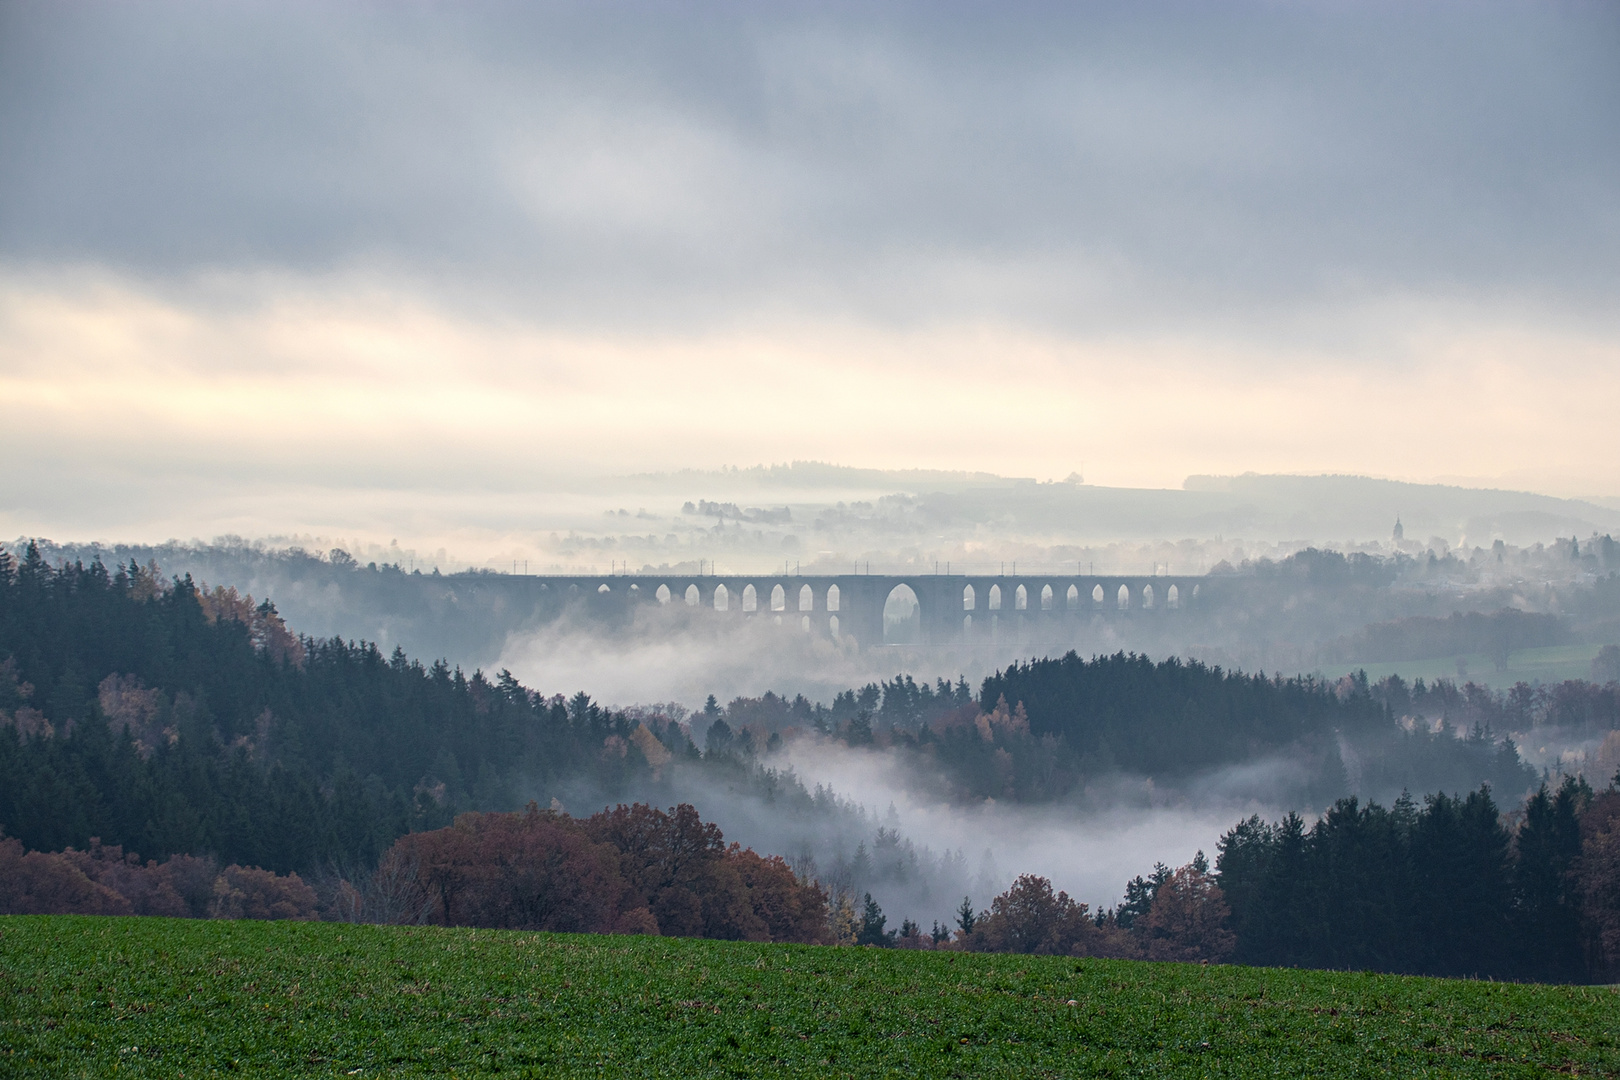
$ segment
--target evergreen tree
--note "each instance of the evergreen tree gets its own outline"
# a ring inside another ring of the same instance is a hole
[[[967,937],[973,933],[978,917],[970,897],[964,896],[956,912],[956,924],[962,936]]]
[[[883,947],[892,946],[896,932],[885,932],[886,917],[870,893],[865,893],[864,904],[855,944]]]
[[[1161,862],[1156,864],[1148,879],[1138,876],[1127,882],[1124,901],[1115,911],[1116,920],[1122,928],[1131,929],[1137,919],[1145,917],[1151,909],[1158,888],[1172,876],[1173,871]]]
[[[1577,977],[1582,965],[1580,937],[1581,910],[1577,870],[1582,845],[1577,811],[1590,792],[1571,776],[1552,794],[1544,782],[1525,805],[1525,817],[1514,840],[1517,857],[1513,882],[1515,905],[1513,936],[1522,949],[1522,969],[1528,978],[1565,980]]]

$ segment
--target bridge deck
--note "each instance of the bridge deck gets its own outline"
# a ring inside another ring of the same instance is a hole
[[[537,575],[512,578],[532,593],[539,609],[559,613],[569,605],[606,615],[642,603],[678,604],[747,616],[769,615],[783,621],[796,618],[807,632],[853,638],[862,646],[884,642],[884,610],[892,594],[907,589],[916,603],[916,626],[923,642],[973,641],[994,635],[1005,621],[1033,624],[1128,615],[1172,614],[1199,603],[1206,578],[1199,576],[1020,574],[977,575],[924,573],[821,575],[775,574],[687,574]]]

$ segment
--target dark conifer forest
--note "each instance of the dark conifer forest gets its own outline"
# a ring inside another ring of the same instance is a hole
[[[616,753],[639,725],[584,700],[542,700],[506,675],[497,680],[383,654],[373,645],[295,638],[267,602],[251,608],[229,592],[203,593],[186,577],[164,584],[135,566],[108,571],[98,564],[48,567],[32,548],[17,564],[0,554],[0,706],[9,720],[0,731],[0,826],[34,850],[84,847],[93,836],[155,858],[196,851],[281,872],[314,868],[330,860],[374,861],[400,834],[449,824],[458,809],[521,807],[525,783],[560,773],[594,775],[606,790],[646,756]]]
[[[1390,971],[1431,975],[1565,981],[1601,976],[1613,966],[1617,908],[1612,825],[1620,800],[1612,789],[1600,795],[1572,777],[1554,791],[1543,785],[1526,803],[1515,827],[1506,824],[1487,787],[1460,797],[1439,794],[1417,802],[1405,796],[1389,807],[1344,799],[1309,828],[1296,814],[1270,824],[1253,817],[1232,829],[1221,841],[1216,870],[1236,940],[1234,959],[1251,964]]]

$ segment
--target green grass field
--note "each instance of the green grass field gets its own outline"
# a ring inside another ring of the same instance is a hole
[[[1324,1076],[1620,1075],[1620,996],[1613,989],[1526,986],[1368,975],[1049,958],[332,924],[220,922],[74,917],[0,917],[0,1077],[394,1076],[1095,1076],[1099,1075]]]
[[[1420,677],[1431,682],[1440,677],[1462,682],[1470,680],[1497,689],[1507,689],[1519,681],[1551,683],[1590,678],[1592,661],[1600,648],[1595,645],[1571,645],[1522,650],[1509,654],[1505,668],[1499,670],[1486,654],[1473,654],[1461,657],[1467,674],[1459,678],[1458,656],[1408,661],[1342,664],[1325,669],[1323,673],[1333,678],[1363,669],[1373,682],[1396,673],[1409,682]]]

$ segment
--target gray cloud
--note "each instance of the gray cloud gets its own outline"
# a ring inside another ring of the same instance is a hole
[[[91,263],[178,282],[213,270],[384,271],[535,317],[590,326],[728,322],[780,311],[907,324],[968,316],[1097,331],[1313,317],[1341,306],[1411,297],[1548,309],[1560,320],[1601,319],[1620,277],[1620,14],[1610,5],[1019,5],[286,5],[11,5],[0,16],[0,258],[15,264]]]

